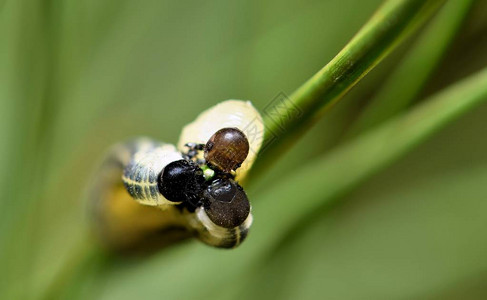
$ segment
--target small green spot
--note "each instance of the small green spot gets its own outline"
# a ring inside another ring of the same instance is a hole
[[[203,171],[203,174],[206,181],[211,180],[213,178],[215,174],[214,170],[213,170],[206,165],[204,165],[200,167]]]

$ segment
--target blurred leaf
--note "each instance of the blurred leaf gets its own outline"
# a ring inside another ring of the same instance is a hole
[[[452,0],[446,4],[421,36],[414,46],[400,64],[388,78],[384,85],[375,97],[365,109],[361,115],[349,130],[349,135],[355,135],[359,132],[364,131],[382,122],[408,107],[411,103],[418,95],[437,66],[458,30],[474,1],[468,0]]]
[[[49,80],[48,46],[42,35],[45,25],[39,4],[24,5],[23,1],[9,1],[2,6],[1,17],[1,32],[5,42],[1,43],[0,92],[0,103],[6,118],[2,118],[1,131],[2,146],[0,151],[2,170],[0,177],[1,199],[0,206],[0,243],[2,247],[0,254],[0,264],[3,268],[4,278],[0,284],[0,298],[15,298],[14,294],[26,296],[29,290],[18,286],[14,287],[11,282],[29,281],[29,269],[33,256],[21,255],[37,237],[29,234],[35,219],[25,217],[37,209],[35,193],[42,184],[38,179],[44,162],[43,150],[45,139],[48,133],[45,129],[47,114],[44,110],[47,95],[46,84]],[[39,164],[31,164],[34,160]]]
[[[253,277],[241,280],[246,284],[232,282],[230,299],[246,293],[246,298],[257,299],[275,297],[281,299],[316,299],[323,295],[333,299],[426,299],[437,295],[438,300],[448,295],[454,299],[484,299],[487,294],[487,287],[476,282],[485,278],[487,259],[483,254],[487,249],[487,240],[483,234],[487,222],[482,213],[487,207],[483,196],[487,191],[487,164],[412,181],[407,177],[400,177],[404,182],[386,191],[379,181],[372,191],[360,190],[343,205],[327,211],[315,211],[312,218],[307,219],[306,227],[302,226],[294,234],[293,239],[281,244],[254,268]],[[470,285],[477,285],[476,291],[464,289]],[[458,297],[457,289],[465,292],[464,297]],[[398,174],[387,171],[389,176]]]

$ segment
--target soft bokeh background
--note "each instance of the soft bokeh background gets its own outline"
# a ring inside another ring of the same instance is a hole
[[[261,110],[280,92],[288,94],[328,62],[347,42],[380,4],[381,0],[277,1],[208,1],[204,2],[101,0],[67,1],[0,0],[0,188],[0,246],[2,299],[39,298],[47,291],[58,290],[63,297],[115,299],[253,298],[400,299],[485,299],[487,295],[487,140],[487,104],[472,111],[359,188],[343,196],[336,206],[312,214],[276,246],[255,251],[260,229],[274,226],[271,218],[258,211],[262,204],[300,206],[300,194],[310,192],[298,184],[292,196],[276,198],[273,192],[286,177],[343,141],[347,127],[415,42],[416,35],[406,41],[312,129],[291,150],[247,189],[254,208],[255,226],[247,241],[233,252],[213,249],[195,242],[184,243],[145,259],[100,258],[86,249],[94,246],[87,239],[85,187],[105,148],[129,136],[146,135],[175,144],[181,128],[203,110],[224,99],[249,99]],[[487,65],[487,2],[477,0],[440,63],[424,88],[418,100]]]

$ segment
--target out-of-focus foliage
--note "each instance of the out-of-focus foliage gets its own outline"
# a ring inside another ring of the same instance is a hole
[[[107,146],[130,136],[145,135],[175,143],[182,127],[204,109],[227,98],[250,99],[262,110],[280,91],[289,94],[335,56],[381,4],[381,0],[283,1],[214,1],[210,2],[101,0],[69,1],[0,0],[0,188],[0,262],[2,270],[0,299],[38,298],[53,290],[65,297],[82,299],[185,298],[260,298],[401,299],[406,298],[457,299],[462,298],[481,299],[487,297],[487,218],[483,215],[487,208],[487,141],[484,137],[487,117],[487,105],[481,105],[366,182],[340,195],[336,205],[319,208],[295,221],[267,248],[261,245],[286,223],[275,211],[290,216],[311,195],[328,196],[307,182],[329,185],[338,177],[313,166],[330,161],[346,146],[344,134],[398,64],[424,41],[416,34],[375,69],[288,152],[248,190],[255,215],[255,225],[246,243],[232,251],[216,250],[195,242],[181,244],[144,259],[108,257],[97,252],[86,238],[87,225],[84,189],[94,168]],[[428,66],[432,73],[419,86],[410,104],[413,114],[424,99],[447,86],[487,66],[487,3],[475,0],[469,14],[442,18],[445,24],[456,24],[458,31],[446,51],[437,53],[438,67]],[[362,171],[349,164],[340,178],[353,178]],[[401,74],[409,82],[422,72],[419,64],[414,72]],[[459,5],[466,0],[449,0]],[[387,141],[376,147],[388,147]],[[379,150],[377,161],[384,158]]]

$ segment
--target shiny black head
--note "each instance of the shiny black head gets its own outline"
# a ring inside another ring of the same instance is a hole
[[[240,167],[243,162],[246,158],[249,152],[249,143],[247,138],[243,132],[236,128],[224,128],[219,130],[214,134],[210,138],[204,147],[204,156],[207,163],[212,167],[225,173],[229,173],[233,170],[235,170]]]
[[[247,218],[250,212],[250,204],[246,195],[242,187],[233,180],[228,178],[220,178],[215,180],[204,190],[202,199],[205,210],[206,213],[212,222],[219,226],[226,228],[233,228],[242,224]]]
[[[177,202],[181,202],[195,206],[198,204],[200,196],[205,186],[205,180],[203,176],[203,172],[195,162],[182,159],[169,163],[161,173],[158,179],[158,186],[159,190],[164,197],[170,201]]]

